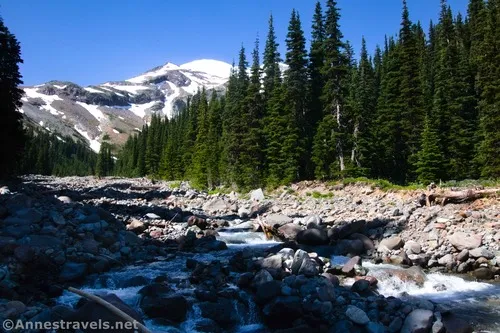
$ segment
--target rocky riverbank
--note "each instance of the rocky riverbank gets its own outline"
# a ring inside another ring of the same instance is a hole
[[[385,192],[369,186],[329,186],[318,183],[300,183],[268,193],[257,190],[247,194],[209,194],[191,189],[185,183],[173,189],[172,184],[141,179],[60,178],[27,176],[21,182],[0,188],[0,317],[26,320],[93,319],[95,305],[90,302],[73,309],[54,303],[66,286],[79,284],[89,276],[101,276],[110,270],[118,270],[133,264],[177,260],[184,261],[193,295],[180,295],[175,292],[187,280],[174,280],[168,274],[149,278],[134,276],[123,282],[126,286],[147,285],[139,291],[141,305],[136,310],[110,295],[108,299],[139,318],[156,318],[173,332],[186,318],[189,309],[197,308],[200,319],[195,331],[206,332],[231,331],[238,322],[233,312],[244,313],[255,303],[259,316],[269,329],[289,332],[318,331],[415,332],[419,330],[438,332],[450,331],[454,324],[466,329],[468,325],[439,305],[420,299],[385,298],[377,293],[377,281],[362,264],[363,260],[396,264],[410,268],[388,272],[421,284],[425,278],[422,270],[472,274],[477,279],[493,279],[500,273],[500,203],[492,198],[469,203],[427,207],[422,205],[419,192]],[[246,249],[234,252],[223,260],[203,262],[196,255],[212,252],[221,256],[227,246],[223,240],[236,243],[239,230],[247,232],[246,237],[251,237],[263,224],[272,226],[284,243],[267,249]],[[355,277],[357,281],[350,287],[343,286],[344,280]]]

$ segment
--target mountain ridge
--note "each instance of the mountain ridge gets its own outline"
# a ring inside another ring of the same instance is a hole
[[[26,120],[50,131],[70,136],[86,142],[95,151],[100,150],[100,142],[105,135],[109,136],[111,144],[122,145],[130,134],[140,130],[153,113],[159,113],[171,118],[184,106],[188,97],[193,95],[201,88],[223,92],[230,75],[232,65],[215,59],[199,59],[184,64],[178,65],[169,62],[151,69],[137,76],[121,81],[109,81],[96,85],[81,86],[73,82],[53,80],[39,85],[22,87],[25,93],[21,100],[23,104],[19,111],[24,114]]]

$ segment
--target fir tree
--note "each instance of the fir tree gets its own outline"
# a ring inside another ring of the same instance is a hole
[[[0,178],[6,176],[11,175],[16,171],[15,167],[21,155],[25,139],[21,123],[22,114],[16,111],[22,104],[21,99],[23,92],[19,87],[22,83],[21,76],[19,70],[19,64],[24,62],[21,58],[20,44],[15,37],[4,24],[3,20],[0,17],[0,113],[2,121],[2,129],[0,132],[0,155],[3,159],[0,163]]]
[[[280,74],[279,62],[281,61],[280,56],[278,49],[279,45],[277,42],[277,38],[275,33],[273,16],[271,14],[269,21],[268,33],[264,52],[263,63],[264,79],[263,77],[264,97],[266,101],[271,97],[272,93],[277,81],[280,81]]]
[[[417,170],[416,171],[418,181],[423,184],[427,184],[439,181],[442,168],[442,157],[439,142],[439,136],[436,130],[436,126],[432,124],[429,116],[426,117],[424,129],[422,135],[421,149],[418,154]]]

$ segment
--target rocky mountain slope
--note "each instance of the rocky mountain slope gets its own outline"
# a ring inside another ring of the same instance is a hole
[[[100,147],[100,141],[105,134],[109,135],[111,142],[119,145],[125,142],[129,135],[135,131],[139,131],[144,123],[148,121],[152,113],[159,113],[171,117],[186,103],[187,97],[194,94],[203,87],[210,90],[223,91],[230,75],[231,65],[222,61],[204,59],[191,62],[179,66],[169,63],[152,69],[139,76],[123,81],[112,81],[102,84],[83,87],[71,82],[51,81],[41,85],[24,88],[25,95],[22,99],[23,104],[20,110],[26,117],[27,121],[63,135],[67,135],[87,141],[93,150],[98,151]]]

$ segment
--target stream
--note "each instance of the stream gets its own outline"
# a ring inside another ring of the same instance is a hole
[[[97,294],[114,293],[126,303],[140,312],[138,291],[144,286],[123,287],[124,282],[135,276],[141,276],[150,281],[161,275],[168,275],[169,284],[173,287],[175,293],[186,297],[193,305],[189,312],[186,320],[177,328],[184,333],[197,332],[195,324],[201,317],[200,310],[196,304],[194,293],[195,287],[188,282],[191,271],[186,268],[186,259],[193,258],[200,262],[208,263],[215,260],[226,262],[238,251],[245,249],[254,250],[267,248],[275,245],[279,242],[265,240],[265,234],[234,229],[219,232],[219,239],[226,242],[228,246],[228,250],[206,253],[198,253],[178,252],[175,256],[167,257],[158,257],[156,262],[150,263],[141,263],[96,276],[89,277],[80,289],[88,292]],[[405,281],[386,272],[403,269],[396,266],[364,262],[363,266],[369,269],[369,275],[374,276],[378,279],[378,292],[384,296],[388,296],[417,298],[429,300],[453,311],[476,327],[476,332],[500,332],[500,284],[478,282],[466,279],[467,277],[435,273],[427,274],[423,285],[418,285],[412,281]],[[235,303],[234,311],[238,311],[240,322],[238,326],[232,333],[261,333],[268,332],[259,320],[258,307],[250,300],[249,310],[241,313]],[[58,303],[73,306],[80,297],[66,291],[57,301]],[[151,320],[146,320],[146,326],[155,332],[180,332],[177,330],[172,330]],[[345,285],[353,282],[346,278]],[[229,286],[237,289],[237,286]]]

